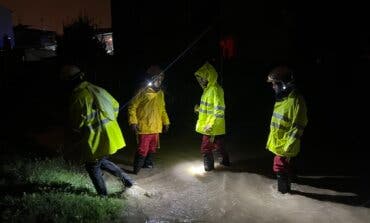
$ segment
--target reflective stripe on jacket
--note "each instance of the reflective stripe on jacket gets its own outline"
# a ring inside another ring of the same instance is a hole
[[[270,132],[268,138],[267,145],[267,149],[277,155],[287,157],[294,157],[299,153],[300,149],[300,138],[302,135],[305,127],[307,123],[307,113],[306,104],[304,98],[294,89],[288,96],[281,101],[277,101],[274,106],[274,110],[272,115],[270,127]]]
[[[91,160],[102,158],[104,156],[110,155],[115,153],[126,145],[120,128],[116,120],[119,110],[119,103],[105,90],[86,81],[83,82],[74,89],[71,99],[70,112],[70,122],[71,126],[75,132],[79,132],[82,138],[78,149],[84,149],[84,159]]]

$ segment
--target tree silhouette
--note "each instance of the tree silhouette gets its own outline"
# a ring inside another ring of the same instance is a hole
[[[102,57],[107,55],[105,48],[105,44],[99,41],[96,36],[97,32],[97,27],[89,17],[85,16],[79,16],[75,21],[68,25],[63,27],[64,34],[59,40],[57,53],[61,58],[63,63],[72,63],[80,66],[83,68],[89,67],[90,65],[94,64]]]

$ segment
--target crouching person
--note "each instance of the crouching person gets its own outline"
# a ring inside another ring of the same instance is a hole
[[[116,120],[119,110],[119,104],[107,91],[84,80],[84,74],[77,66],[71,65],[65,65],[61,71],[61,77],[65,82],[65,86],[70,92],[68,130],[72,140],[73,153],[81,159],[85,164],[86,169],[98,194],[103,196],[107,196],[107,188],[102,174],[102,170],[109,172],[120,179],[125,187],[130,187],[134,184],[130,178],[122,169],[112,162],[108,160],[108,156],[113,154],[126,145],[120,128]]]

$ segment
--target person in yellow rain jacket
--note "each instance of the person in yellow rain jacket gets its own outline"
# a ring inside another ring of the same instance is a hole
[[[266,147],[270,151],[275,154],[273,165],[273,170],[276,174],[277,177],[278,191],[282,193],[288,193],[291,189],[290,174],[291,176],[291,158],[297,156],[300,150],[300,140],[307,122],[307,112],[305,100],[298,91],[295,84],[292,70],[285,66],[278,66],[269,73],[267,81],[272,83],[272,87],[275,93],[276,100],[271,120],[270,129]]]
[[[217,82],[218,75],[214,67],[210,63],[206,62],[203,66],[196,71],[195,75],[200,85],[203,89],[203,93],[201,97],[200,104],[195,106],[195,110],[198,114],[198,119],[196,125],[196,132],[202,134],[201,153],[203,157],[205,171],[210,171],[214,169],[214,161],[213,150],[216,150],[221,156],[220,164],[226,166],[230,166],[229,156],[225,148],[225,142],[224,138],[225,132],[225,113],[224,92],[222,87]]]
[[[116,120],[119,110],[119,104],[107,91],[84,80],[84,74],[77,66],[71,65],[65,65],[61,71],[61,78],[72,92],[70,99],[69,112],[69,127],[71,135],[74,139],[72,143],[73,155],[81,158],[98,194],[103,196],[107,196],[107,191],[104,179],[102,176],[102,170],[109,172],[120,179],[126,187],[130,187],[134,184],[130,178],[122,169],[112,162],[107,159],[108,156],[113,154],[126,145],[120,128]]]
[[[129,124],[138,137],[138,147],[135,156],[133,166],[133,173],[138,174],[141,168],[153,168],[153,156],[159,146],[159,134],[162,133],[162,128],[164,128],[164,132],[168,131],[170,123],[166,110],[164,93],[161,88],[161,85],[164,78],[164,72],[157,66],[151,66],[146,72],[149,79],[148,85],[140,89],[137,95],[133,99],[128,107],[129,119]]]

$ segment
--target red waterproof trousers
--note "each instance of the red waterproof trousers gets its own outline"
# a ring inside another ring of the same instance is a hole
[[[291,171],[290,160],[291,159],[287,157],[283,157],[281,156],[275,155],[273,163],[273,171],[276,173],[282,173],[289,174]]]
[[[139,139],[138,154],[144,157],[146,157],[148,153],[155,153],[157,148],[159,147],[159,134],[157,133],[155,134],[142,134],[138,135]]]

